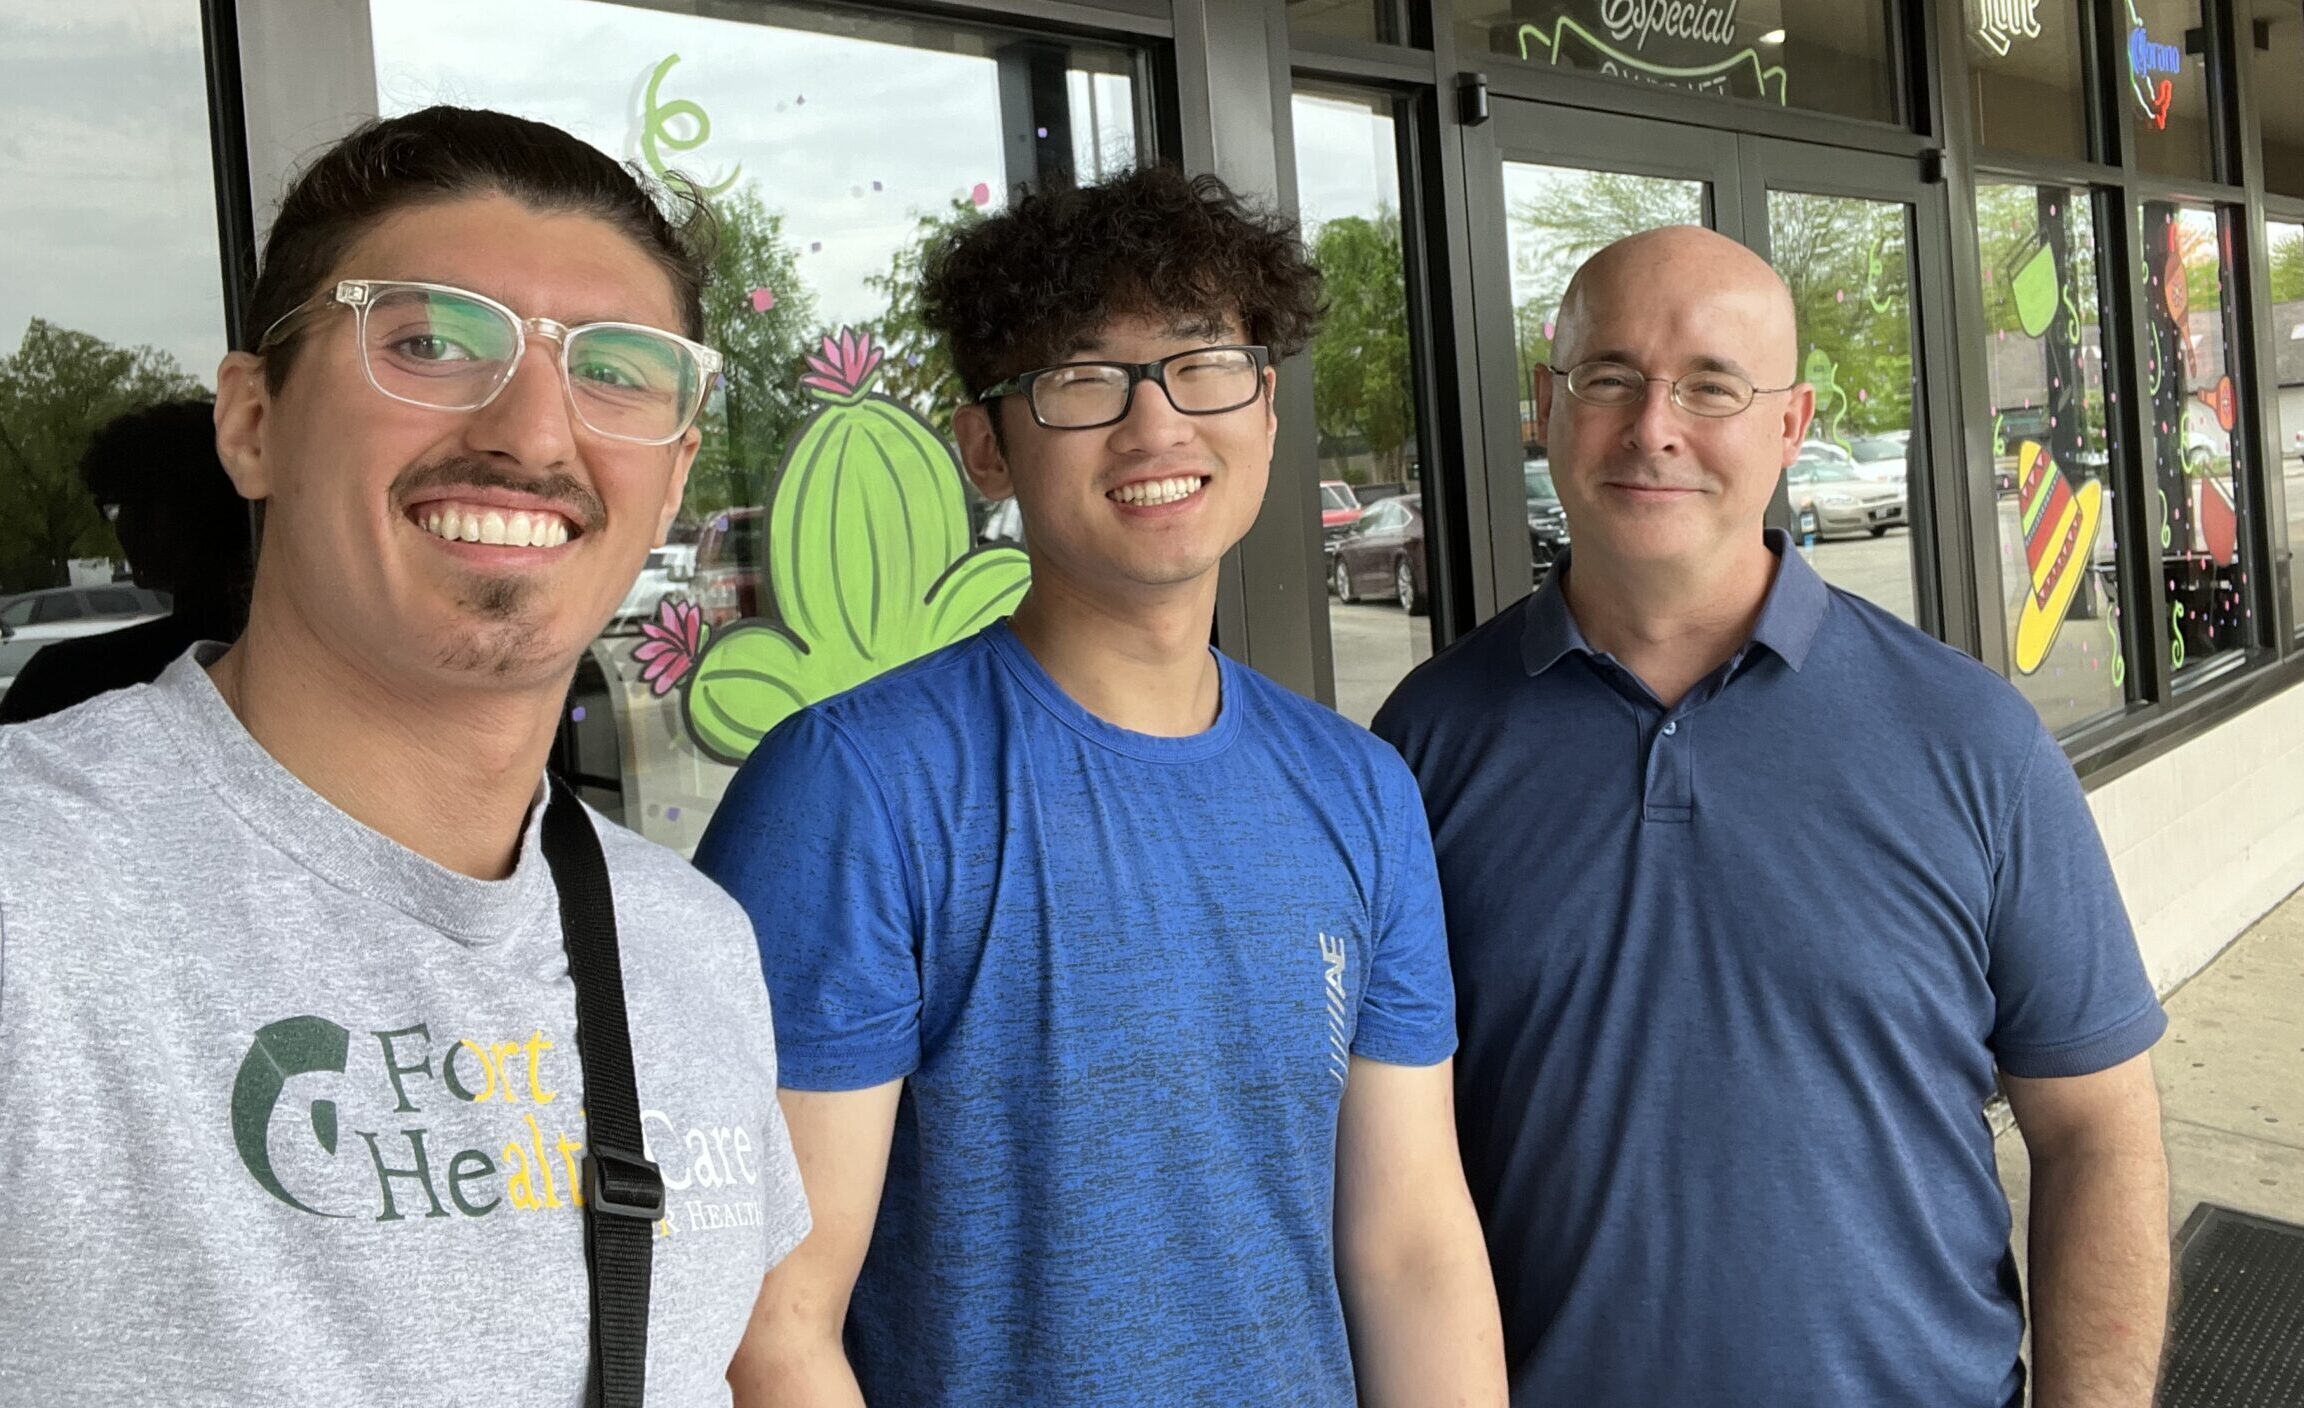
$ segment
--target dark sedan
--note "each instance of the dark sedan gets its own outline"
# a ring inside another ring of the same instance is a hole
[[[1530,533],[1532,562],[1535,580],[1541,581],[1568,546],[1570,537],[1568,523],[1545,459],[1539,458],[1524,462],[1527,519]]]
[[[1410,615],[1424,615],[1428,610],[1425,546],[1420,494],[1409,494],[1382,500],[1367,509],[1349,531],[1334,544],[1330,583],[1340,601],[1350,604],[1370,597],[1396,599]]]

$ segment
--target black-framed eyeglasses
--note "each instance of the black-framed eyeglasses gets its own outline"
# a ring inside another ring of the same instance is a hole
[[[1643,399],[1648,382],[1667,382],[1673,403],[1692,414],[1712,418],[1730,417],[1748,408],[1757,396],[1787,392],[1800,383],[1774,388],[1758,388],[1740,374],[1716,370],[1694,371],[1678,378],[1651,377],[1630,366],[1608,361],[1588,361],[1566,369],[1551,365],[1547,368],[1564,379],[1572,396],[1590,405],[1620,408]]]
[[[1239,409],[1255,401],[1263,392],[1263,372],[1270,362],[1269,350],[1263,346],[1229,345],[1195,348],[1150,362],[1090,361],[1069,362],[1021,373],[976,395],[979,404],[1007,395],[1024,395],[1037,424],[1048,429],[1090,429],[1117,423],[1126,418],[1138,383],[1149,380],[1159,385],[1173,408],[1185,415],[1215,415]]]

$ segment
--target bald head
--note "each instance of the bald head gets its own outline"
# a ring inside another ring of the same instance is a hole
[[[1729,316],[1719,325],[1732,329],[1742,347],[1706,349],[1710,353],[1738,363],[1759,384],[1776,385],[1793,380],[1797,358],[1795,310],[1788,288],[1769,264],[1745,246],[1714,231],[1695,226],[1666,226],[1630,236],[1602,248],[1577,269],[1563,297],[1555,328],[1554,363],[1563,366],[1610,356],[1622,350],[1593,343],[1595,333],[1603,339],[1615,313],[1634,302],[1647,310],[1692,311],[1702,306]]]

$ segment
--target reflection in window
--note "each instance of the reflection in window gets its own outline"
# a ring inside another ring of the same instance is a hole
[[[1487,53],[1651,84],[1884,122],[1898,119],[1884,0],[1692,0],[1668,4],[1593,4],[1588,0],[1453,0],[1459,43],[1468,55]]]
[[[1314,262],[1322,272],[1328,311],[1310,353],[1319,453],[1323,564],[1332,598],[1329,611],[1338,711],[1364,724],[1408,670],[1432,653],[1429,611],[1431,567],[1421,512],[1421,472],[1405,274],[1395,125],[1390,100],[1342,92],[1300,88],[1292,103],[1302,230]]]
[[[1389,6],[1389,0],[1286,0],[1286,20],[1291,37],[1327,36],[1375,42],[1391,39],[1387,15],[1383,13]]]
[[[728,360],[670,546],[650,561],[579,671],[562,754],[578,761],[590,798],[648,836],[684,850],[693,846],[737,763],[789,711],[967,635],[1013,606],[1027,579],[1016,527],[968,493],[948,437],[959,385],[920,317],[916,296],[922,249],[944,230],[998,209],[1017,185],[1099,178],[1139,159],[1139,95],[1132,52],[947,25],[774,3],[747,4],[739,21],[587,0],[374,0],[371,11],[381,104],[388,115],[443,100],[494,106],[553,123],[659,172],[685,173],[707,192],[723,231],[706,304],[707,338]]]
[[[2052,728],[2060,732],[2123,706],[2126,678],[2115,532],[2115,478],[2110,471],[2097,245],[2089,195],[2069,188],[1985,182],[1978,186],[1977,222],[1986,304],[1986,340],[2000,581],[2006,614],[2011,676]]]
[[[11,138],[0,146],[0,252],[0,432],[0,595],[112,579],[122,559],[121,543],[79,479],[78,464],[92,434],[107,421],[158,401],[204,394],[225,348],[199,9],[169,0],[90,0],[69,6],[16,5],[0,11],[0,91]],[[0,689],[36,646],[0,643]]]
[[[2127,112],[2139,167],[2156,174],[2205,179],[2213,179],[2213,145],[2205,56],[2201,49],[2201,0],[2120,0],[2117,8],[2120,57],[2113,70],[2120,105]]]
[[[2229,254],[2216,211],[2151,200],[2139,210],[2147,328],[2142,382],[2148,395],[2147,435],[2158,502],[2155,515],[2170,607],[2171,668],[2196,673],[2214,660],[2233,660],[2249,641],[2253,622],[2246,586],[2250,566],[2245,553],[2247,502],[2241,485],[2236,394],[2230,371]]]
[[[2290,587],[2295,622],[2304,629],[2304,564],[2293,559],[2304,554],[2304,224],[2273,221],[2266,226],[2276,408],[2274,424],[2287,520],[2285,538],[2291,554]]]
[[[1816,405],[1808,441],[1786,476],[1798,532],[1819,575],[1908,621],[1915,621],[1910,498],[1925,489],[1926,475],[1912,476],[1913,373],[1907,207],[1900,203],[1770,190],[1768,200],[1771,260],[1793,295],[1801,350],[1799,378],[1815,387]]]
[[[1977,144],[1984,148],[2071,159],[2087,157],[2079,10],[2075,5],[2024,0],[1981,3],[1969,0],[1963,25]]]
[[[2253,64],[2253,95],[2260,125],[2263,184],[2268,191],[2304,197],[2304,84],[2297,81],[2304,68],[2304,6],[2293,0],[2252,0],[2253,23],[2248,29],[2248,48]]]

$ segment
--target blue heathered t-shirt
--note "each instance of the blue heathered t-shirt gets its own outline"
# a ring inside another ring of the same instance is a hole
[[[2080,786],[2032,707],[2003,680],[1861,599],[1827,587],[1795,552],[1785,554],[1751,644],[1671,710],[1578,633],[1555,579],[1410,677],[1376,719],[1420,777],[1436,838],[1459,1001],[1459,1127],[1500,1290],[1514,1403],[1604,1408],[2001,1408],[2020,1394],[2022,1320],[1985,1107],[1998,1068],[2025,1078],[2093,1073],[2145,1051],[2165,1027]]]
[[[800,713],[772,732],[737,775],[696,858],[752,915],[774,1004],[782,1083],[801,1090],[856,1090],[904,1077],[885,1192],[846,1328],[848,1354],[872,1405],[1350,1405],[1355,1386],[1332,1257],[1334,1152],[1349,1054],[1403,1066],[1436,1064],[1455,1047],[1452,996],[1430,842],[1414,781],[1394,752],[1360,729],[1220,655],[1220,717],[1204,734],[1162,739],[1113,728],[1069,699],[1003,624]]]

